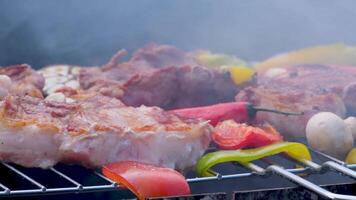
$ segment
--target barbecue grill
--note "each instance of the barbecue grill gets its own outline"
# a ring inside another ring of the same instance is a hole
[[[314,161],[299,163],[282,154],[262,159],[244,166],[237,163],[226,163],[218,165],[214,170],[215,177],[195,177],[194,171],[188,172],[186,176],[192,190],[192,197],[196,198],[211,197],[209,198],[228,199],[246,198],[253,199],[273,199],[278,198],[299,199],[302,197],[306,199],[345,199],[356,199],[355,193],[356,165],[347,165],[343,162],[326,154],[310,149]],[[26,168],[1,162],[0,170],[2,175],[0,178],[0,197],[23,197],[27,199],[31,197],[39,198],[44,195],[78,194],[104,192],[116,195],[121,198],[134,198],[133,194],[102,175],[100,172],[77,166],[58,165],[47,170]]]
[[[39,1],[30,3],[13,1],[0,1],[0,19],[0,61],[0,65],[8,65],[16,63],[28,63],[37,68],[55,63],[65,63],[79,65],[100,65],[106,62],[109,56],[119,48],[124,47],[131,51],[149,42],[167,43],[175,45],[187,50],[201,48],[240,56],[248,60],[260,60],[281,52],[301,47],[332,42],[356,43],[354,33],[356,12],[349,12],[355,6],[350,2],[327,4],[323,1],[317,1],[310,5],[302,1],[292,3],[278,0],[273,3],[256,1],[236,2],[232,1],[224,6],[220,2],[192,1],[178,1],[174,3],[162,1],[160,5],[144,1],[129,3],[110,1],[98,3],[94,1],[74,1],[70,2],[48,1]],[[214,167],[213,177],[197,177],[194,171],[189,171],[185,175],[192,191],[192,196],[176,197],[165,197],[165,199],[187,198],[194,199],[356,199],[356,164],[349,165],[340,160],[310,148],[313,160],[308,162],[293,160],[282,154],[261,159],[246,165],[232,162],[220,164]],[[0,162],[0,199],[69,199],[126,199],[135,198],[134,194],[102,175],[100,170],[91,170],[80,166],[59,164],[48,169],[27,168],[10,163]],[[286,12],[288,7],[293,7],[290,12]]]

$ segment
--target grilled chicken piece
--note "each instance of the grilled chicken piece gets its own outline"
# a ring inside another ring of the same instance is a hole
[[[16,65],[4,67],[0,67],[0,101],[4,97],[9,93],[21,95],[29,95],[35,97],[43,97],[42,90],[44,83],[44,78],[30,67],[29,65],[24,64],[20,65]]]
[[[28,96],[23,97],[9,95],[1,102],[0,109],[0,160],[12,162],[29,167],[38,167],[47,168],[58,162],[77,163],[90,167],[97,167],[120,160],[132,160],[141,161],[161,166],[183,169],[192,166],[208,147],[210,140],[211,127],[208,123],[203,121],[182,119],[159,108],[142,106],[137,108],[127,107],[118,99],[102,96],[97,93],[85,93],[70,96],[76,101],[72,103],[67,103],[45,100]]]
[[[270,123],[282,133],[294,137],[304,137],[306,124],[308,120],[312,115],[321,111],[327,111],[335,113],[341,117],[345,116],[346,112],[351,113],[355,113],[356,109],[355,105],[356,99],[354,94],[356,79],[356,68],[352,67],[331,66],[323,65],[302,65],[286,68],[275,68],[257,76],[257,86],[247,88],[240,92],[236,97],[237,101],[245,100],[260,106],[265,107],[295,112],[304,112],[305,114],[301,116],[283,116],[270,113],[258,113],[257,120],[264,120]]]
[[[158,45],[152,44],[136,51],[128,62],[118,63],[118,59],[124,55],[126,51],[121,51],[111,59],[109,63],[99,68],[97,67],[81,70],[79,77],[81,88],[99,92],[105,95],[120,99],[126,104],[132,106],[138,106],[142,105],[151,106],[158,106],[165,109],[196,106],[201,105],[207,105],[222,102],[232,101],[239,88],[233,82],[228,71],[206,68],[197,64],[191,55],[173,47],[168,45]]]

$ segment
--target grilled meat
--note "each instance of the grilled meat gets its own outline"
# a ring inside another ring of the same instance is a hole
[[[71,66],[67,65],[53,65],[46,67],[38,71],[45,79],[45,84],[43,90],[45,95],[49,95],[54,93],[63,88],[73,88],[71,89],[77,90],[80,88],[78,80],[77,81],[78,77],[77,77],[79,73],[80,67]]]
[[[354,94],[356,79],[356,69],[352,67],[331,66],[323,65],[301,65],[292,67],[272,69],[265,73],[257,75],[257,86],[253,87],[249,87],[240,92],[236,97],[237,101],[243,100],[252,102],[256,105],[282,110],[297,112],[304,112],[305,114],[301,116],[284,116],[267,113],[258,113],[257,119],[269,122],[281,132],[294,137],[304,137],[306,124],[309,118],[314,114],[321,111],[327,111],[332,112],[344,118],[346,111],[349,113],[355,112],[355,105],[356,99]]]
[[[231,79],[228,72],[216,69],[209,69],[198,65],[189,53],[185,53],[171,46],[151,44],[137,51],[128,62],[116,63],[126,52],[121,51],[111,59],[109,63],[99,68],[97,67],[81,70],[79,77],[80,84],[82,88],[100,92],[105,95],[115,97],[122,100],[126,105],[137,106],[143,105],[150,106],[158,106],[167,109],[191,106],[206,105],[221,102],[231,101],[238,89]]]
[[[28,95],[36,97],[43,97],[42,93],[42,89],[44,85],[44,78],[30,67],[29,65],[24,64],[20,65],[16,65],[5,67],[0,67],[0,74],[1,78],[0,83],[0,100],[4,97],[9,93],[21,95]]]
[[[86,92],[71,96],[76,102],[66,103],[46,100],[29,96],[8,95],[0,104],[0,160],[12,162],[29,167],[38,167],[47,168],[58,162],[79,163],[89,167],[97,167],[109,163],[121,160],[132,160],[141,161],[161,166],[183,169],[193,165],[196,159],[204,153],[210,141],[210,127],[207,122],[195,120],[185,120],[156,107],[147,107],[143,106],[136,108],[125,106],[120,100],[95,93]]]
[[[40,167],[45,168],[54,165],[59,160],[60,156],[59,151],[61,131],[64,125],[61,116],[66,116],[72,110],[71,108],[59,107],[51,104],[41,99],[28,96],[7,95],[4,100],[0,102],[0,160],[12,162],[29,167]]]

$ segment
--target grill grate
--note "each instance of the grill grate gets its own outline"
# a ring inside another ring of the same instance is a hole
[[[227,179],[236,179],[255,176],[260,176],[265,177],[274,174],[305,188],[325,198],[338,199],[356,199],[356,197],[332,193],[321,187],[298,175],[303,174],[322,174],[330,171],[334,171],[356,180],[356,172],[352,169],[356,169],[356,165],[347,165],[343,162],[337,159],[316,151],[314,150],[310,150],[317,156],[313,156],[313,159],[319,160],[321,164],[309,161],[304,161],[298,162],[304,166],[305,167],[295,168],[284,168],[280,166],[287,166],[288,164],[282,164],[275,162],[277,161],[286,160],[285,156],[281,155],[276,156],[279,158],[265,158],[257,163],[252,163],[242,166],[234,162],[232,166],[243,168],[246,172],[238,172],[225,174],[221,174],[215,171],[216,176],[210,177],[203,177],[195,178],[193,174],[191,178],[187,178],[188,183],[193,184],[198,184],[202,182],[215,181],[217,183]],[[96,171],[91,171],[77,166],[77,169],[82,170],[87,170],[90,176],[94,176],[101,181],[93,185],[85,185],[76,179],[71,168],[76,166],[66,166],[63,170],[59,164],[59,166],[53,167],[47,170],[43,170],[62,179],[66,182],[63,186],[51,187],[36,179],[30,169],[2,162],[0,164],[10,172],[20,177],[27,182],[27,186],[25,188],[15,189],[11,189],[5,181],[5,183],[0,181],[0,197],[30,196],[54,194],[83,193],[94,192],[115,191],[121,189],[117,184],[102,175]],[[294,165],[298,163],[297,162],[293,161]]]
[[[2,162],[1,164],[12,172],[16,174],[36,187],[35,189],[29,188],[21,189],[17,189],[13,190],[8,187],[4,183],[0,183],[0,188],[2,188],[2,191],[0,191],[0,197],[29,196],[40,195],[55,194],[78,193],[94,192],[109,191],[118,190],[118,184],[108,179],[101,174],[95,171],[91,171],[92,175],[93,175],[105,182],[107,184],[100,184],[92,186],[85,186],[70,177],[73,175],[68,175],[52,166],[48,171],[59,177],[67,181],[72,186],[66,187],[60,187],[50,188],[43,185],[37,181],[28,174],[20,170],[15,166]]]

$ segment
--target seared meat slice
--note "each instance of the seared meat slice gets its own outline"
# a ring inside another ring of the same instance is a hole
[[[24,64],[20,65],[16,65],[4,67],[0,67],[1,85],[0,86],[0,100],[9,93],[23,95],[28,95],[36,97],[42,97],[42,89],[44,85],[44,78],[30,67],[29,65]],[[5,80],[9,78],[12,81]]]
[[[45,168],[53,165],[57,163],[60,157],[59,148],[65,123],[61,120],[76,108],[71,105],[59,105],[45,101],[42,99],[29,96],[18,96],[8,95],[4,100],[0,102],[0,160],[8,162],[13,162],[28,167],[38,167]]]
[[[142,106],[137,108],[129,107],[113,107],[105,105],[99,106],[94,106],[86,100],[78,100],[83,102],[80,107],[78,114],[72,116],[68,126],[68,134],[64,139],[60,149],[64,160],[71,162],[79,162],[84,165],[89,166],[99,166],[119,160],[132,160],[141,161],[167,167],[183,169],[194,164],[197,159],[202,155],[208,146],[210,141],[210,125],[206,122],[194,120],[184,120],[174,115],[168,113],[157,107],[148,107]]]
[[[163,166],[182,169],[194,165],[195,161],[204,153],[210,141],[211,126],[206,122],[195,120],[185,120],[166,112],[159,108],[142,106],[138,108],[127,107],[117,99],[103,96],[97,93],[89,93],[85,92],[70,97],[76,101],[72,103],[66,103],[43,100],[39,98],[15,96],[9,95],[1,102],[0,109],[0,160],[12,162],[29,167],[38,167],[47,168],[58,162],[79,163],[89,167],[99,167],[105,164],[121,160],[135,160]]]
[[[232,101],[238,89],[231,79],[229,72],[216,69],[211,69],[198,65],[189,53],[185,53],[171,46],[165,45],[157,45],[151,44],[137,51],[128,62],[117,64],[117,60],[125,53],[121,50],[107,65],[97,68],[82,69],[79,76],[80,84],[82,88],[101,92],[103,94],[121,99],[126,104],[132,106],[138,106],[142,105],[151,106],[157,106],[167,109],[177,108],[191,106],[206,105],[221,102]]]
[[[236,97],[237,101],[243,100],[250,101],[257,105],[282,110],[297,112],[302,111],[306,113],[302,116],[282,116],[269,113],[259,113],[256,117],[260,120],[266,120],[274,126],[281,132],[288,135],[296,137],[304,137],[306,124],[309,118],[314,114],[321,111],[330,111],[342,117],[346,115],[346,110],[350,113],[355,111],[354,103],[356,99],[352,92],[355,88],[351,85],[356,82],[356,69],[352,67],[346,67],[319,65],[300,65],[295,67],[271,69],[265,73],[257,76],[258,83],[256,87],[249,87],[240,92]]]
[[[197,65],[195,58],[190,54],[180,50],[174,47],[169,45],[165,45],[149,44],[142,48],[137,50],[133,55],[129,62],[136,67],[142,69],[149,68],[161,68],[169,66],[183,66],[187,65],[192,66]]]
[[[324,111],[332,112],[340,116],[345,116],[345,107],[341,98],[334,94],[318,94],[318,95],[302,90],[298,91],[294,88],[290,88],[289,92],[283,92],[277,88],[271,88],[267,85],[263,85],[254,88],[250,87],[243,90],[236,96],[236,101],[248,101],[256,105],[266,108],[271,108],[284,111],[295,112],[304,112],[304,114],[299,116],[288,116],[265,112],[258,112],[256,118],[259,121],[266,121],[272,125],[286,137],[305,137],[305,128],[308,121],[311,116],[319,112]]]

